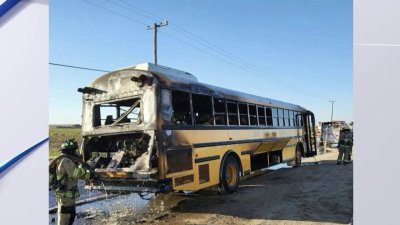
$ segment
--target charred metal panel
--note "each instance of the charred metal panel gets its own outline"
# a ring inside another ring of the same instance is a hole
[[[157,105],[156,93],[158,81],[157,80],[147,85],[142,86],[131,80],[132,77],[139,76],[153,76],[151,73],[143,71],[129,70],[120,70],[108,73],[105,75],[95,80],[86,87],[84,88],[92,88],[100,91],[99,92],[91,93],[83,93],[83,100],[82,125],[82,136],[101,135],[112,133],[123,133],[135,130],[141,130],[156,129]],[[141,107],[140,123],[135,123],[113,126],[111,125],[99,126],[99,124],[95,124],[99,118],[96,118],[96,108],[99,104],[110,103],[117,101],[129,100],[130,99],[141,99],[140,109]]]
[[[199,165],[199,182],[200,184],[205,183],[210,181],[209,166],[209,164],[202,164],[204,165]]]
[[[180,186],[185,184],[192,183],[194,180],[194,176],[192,173],[191,175],[181,176],[183,177],[178,177],[174,179],[174,186]]]
[[[181,147],[183,148],[172,149],[168,149],[167,152],[167,161],[168,173],[173,173],[185,171],[194,169],[193,168],[192,152],[192,148],[188,147]]]

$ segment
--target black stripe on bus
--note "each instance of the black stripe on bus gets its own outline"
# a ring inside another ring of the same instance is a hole
[[[190,150],[193,148],[190,146],[178,146],[176,147],[168,148],[167,151],[182,150]]]
[[[255,151],[253,150],[246,150],[244,151],[243,152],[242,150],[241,155],[251,154]]]
[[[220,156],[218,155],[214,155],[212,156],[204,157],[200,158],[196,158],[195,161],[195,163],[199,163],[209,161],[220,159]]]
[[[288,127],[268,126],[251,126],[245,125],[241,126],[235,125],[182,125],[178,125],[172,124],[174,125],[162,125],[162,129],[165,130],[232,130],[253,129],[294,129],[299,130],[297,129],[302,129],[302,127]]]
[[[224,145],[240,144],[244,143],[263,142],[270,142],[282,140],[286,139],[297,138],[302,137],[300,136],[290,136],[288,137],[275,138],[259,139],[241,140],[231,141],[213,142],[203,143],[199,143],[193,144],[194,148],[199,148]]]

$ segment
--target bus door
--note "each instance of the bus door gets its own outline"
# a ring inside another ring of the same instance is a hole
[[[303,115],[303,124],[304,134],[305,142],[304,140],[305,145],[304,154],[306,157],[313,156],[317,154],[316,136],[315,129],[315,119],[314,114],[310,111],[306,111]]]

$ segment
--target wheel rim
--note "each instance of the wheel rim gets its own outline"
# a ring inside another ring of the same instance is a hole
[[[227,183],[229,186],[234,186],[236,184],[237,180],[237,171],[236,167],[232,164],[229,164],[227,167],[226,173],[226,177]]]

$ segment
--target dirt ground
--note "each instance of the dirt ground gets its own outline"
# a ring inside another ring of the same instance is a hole
[[[175,224],[198,225],[211,224],[280,225],[349,224],[352,218],[353,210],[353,164],[336,166],[337,151],[333,151],[326,154],[307,159],[301,168],[280,169],[275,171],[267,171],[263,174],[241,182],[240,188],[236,193],[224,196],[216,194],[213,189],[197,193],[190,197],[171,194],[159,196],[143,204],[140,212],[134,206],[115,209],[106,213],[93,208],[79,209],[76,224],[119,224],[123,225],[130,224]],[[316,166],[315,161],[321,162]]]

